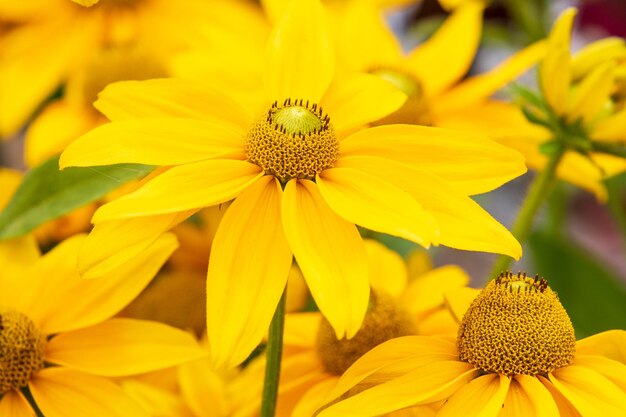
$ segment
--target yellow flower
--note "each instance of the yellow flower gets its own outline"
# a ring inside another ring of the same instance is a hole
[[[30,417],[34,414],[24,396],[25,390],[29,390],[38,408],[48,417],[58,417],[72,415],[107,416],[146,416],[145,412],[115,384],[106,378],[141,373],[172,366],[197,358],[203,354],[192,337],[184,332],[159,323],[127,319],[109,319],[139,293],[148,283],[176,246],[175,238],[168,234],[159,239],[149,250],[111,275],[97,281],[80,279],[76,266],[78,250],[84,241],[85,235],[76,236],[63,242],[42,257],[32,239],[28,237],[0,243],[0,374],[0,416]]]
[[[35,0],[24,2],[0,0],[0,11],[4,17],[23,22],[3,37],[0,57],[0,137],[12,136],[38,107],[59,85],[67,83],[65,98],[46,110],[42,118],[29,134],[35,143],[29,146],[28,157],[30,163],[34,163],[50,152],[59,151],[73,139],[93,127],[100,116],[89,107],[96,95],[108,82],[127,79],[145,79],[165,76],[167,61],[173,51],[206,41],[205,25],[217,25],[217,17],[230,13],[243,13],[244,6],[221,2],[215,3],[202,0],[175,2],[164,0],[105,0],[87,8],[68,0]],[[46,134],[53,135],[46,142]]]
[[[626,331],[614,331],[599,335],[601,344],[612,340],[613,357],[595,349],[598,341],[585,339],[576,343],[573,328],[566,312],[545,280],[507,273],[493,281],[471,302],[461,321],[456,341],[450,338],[417,336],[397,338],[379,346],[362,357],[344,375],[326,400],[340,399],[320,412],[319,417],[344,416],[374,416],[409,406],[444,402],[436,415],[440,417],[457,416],[529,417],[542,416],[620,416],[626,408],[626,364],[614,359],[615,346],[626,338]]]
[[[418,334],[423,335],[454,334],[459,326],[444,306],[444,292],[464,287],[469,281],[467,274],[457,266],[450,265],[435,269],[409,280],[406,263],[399,255],[373,240],[365,240],[370,267],[373,296],[362,327],[354,338],[338,340],[328,323],[319,313],[298,313],[286,315],[280,382],[276,416],[310,417],[323,403],[324,398],[333,388],[345,370],[361,356],[376,346],[395,337]],[[259,402],[258,396],[256,401],[248,407],[240,410],[236,417],[254,416],[258,412]]]
[[[342,14],[338,16],[336,24],[338,68],[346,73],[361,71],[374,74],[390,82],[406,93],[409,97],[404,106],[396,112],[377,122],[377,124],[402,123],[439,126],[441,120],[451,113],[465,111],[482,102],[500,88],[536,63],[545,54],[545,42],[536,43],[517,53],[491,71],[463,80],[473,61],[479,45],[482,26],[482,13],[485,6],[484,1],[470,0],[461,3],[442,24],[434,35],[407,53],[403,50],[402,46],[377,10],[358,1],[351,1]]]
[[[522,251],[516,240],[462,191],[467,188],[489,191],[525,171],[520,155],[481,137],[418,126],[385,126],[348,133],[399,108],[406,98],[388,83],[372,75],[360,74],[333,84],[333,53],[321,5],[313,0],[293,2],[268,42],[266,69],[266,104],[254,115],[219,92],[176,80],[159,80],[115,83],[102,93],[96,106],[114,122],[97,128],[70,145],[60,158],[62,167],[112,164],[124,161],[166,166],[146,180],[139,190],[100,208],[93,217],[96,227],[87,243],[81,263],[83,271],[93,276],[143,248],[156,237],[200,208],[234,200],[217,230],[209,263],[207,283],[207,321],[211,352],[216,364],[233,366],[245,359],[262,338],[283,290],[294,254],[315,300],[340,337],[355,335],[366,313],[369,291],[366,251],[355,225],[412,240],[426,247],[438,241],[451,246],[505,253],[517,258]],[[119,239],[123,229],[132,242]]]
[[[530,123],[516,105],[493,101],[477,105],[466,111],[448,115],[438,124],[444,127],[484,133],[504,144],[523,153],[526,158],[528,166],[539,171],[543,170],[549,159],[550,146],[560,143],[568,149],[560,161],[557,170],[558,177],[593,192],[600,200],[606,200],[606,191],[603,180],[626,170],[626,161],[615,156],[594,152],[590,146],[590,140],[622,143],[626,138],[626,111],[621,103],[619,88],[626,79],[626,74],[623,68],[626,61],[626,46],[621,38],[607,38],[591,43],[574,54],[570,53],[570,36],[576,9],[568,9],[559,17],[548,39],[548,52],[540,67],[539,80],[545,102],[540,109],[536,103],[526,103],[531,106],[527,109],[541,124]]]

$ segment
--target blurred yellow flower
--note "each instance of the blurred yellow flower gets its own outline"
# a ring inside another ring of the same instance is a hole
[[[544,99],[523,97],[526,117],[518,107],[512,104],[493,101],[477,105],[465,111],[447,115],[440,125],[448,128],[485,133],[503,144],[524,153],[529,167],[541,171],[545,169],[552,154],[561,146],[565,151],[558,163],[556,173],[558,177],[593,192],[600,200],[605,200],[607,195],[603,180],[626,170],[626,161],[616,156],[598,152],[590,145],[592,140],[607,144],[622,143],[626,140],[626,111],[620,91],[626,79],[626,45],[621,38],[607,38],[591,43],[573,55],[570,51],[570,36],[576,9],[569,9],[561,14],[548,39],[548,53],[541,63],[538,77]]]
[[[80,278],[76,269],[78,251],[86,237],[81,234],[63,242],[42,257],[31,237],[0,242],[0,384],[0,416],[30,417],[34,414],[23,393],[29,390],[37,407],[48,417],[58,417],[71,415],[108,416],[148,416],[145,412],[115,384],[106,378],[136,374],[172,366],[198,358],[204,354],[192,337],[184,332],[159,323],[127,319],[109,319],[139,293],[149,282],[177,245],[174,237],[168,234],[162,236],[152,247],[134,260],[102,280],[88,281]]]
[[[345,395],[319,413],[320,417],[343,416],[376,416],[409,406],[444,402],[436,415],[440,417],[457,416],[491,416],[524,417],[590,415],[619,416],[626,407],[626,387],[624,383],[626,365],[595,348],[593,341],[582,340],[576,344],[572,325],[556,294],[549,288],[545,280],[507,273],[492,281],[474,300],[461,303],[469,306],[462,319],[456,340],[444,337],[412,336],[393,339],[379,346],[362,357],[344,374],[326,401],[331,401]],[[626,336],[625,331],[613,331],[597,336],[612,346],[612,351]],[[464,292],[471,297],[476,293]]]
[[[451,265],[435,269],[420,276],[408,277],[407,264],[397,253],[372,240],[365,240],[370,267],[373,296],[362,327],[351,340],[338,339],[330,326],[318,312],[286,314],[280,385],[276,415],[283,417],[310,417],[323,403],[324,398],[332,389],[344,371],[362,355],[376,346],[392,338],[407,335],[455,334],[459,325],[444,306],[444,292],[464,287],[469,281],[467,274],[458,267]],[[259,401],[259,397],[254,402],[238,411],[234,417],[246,417],[258,414]]]
[[[242,2],[191,0],[176,2],[165,0],[104,0],[87,8],[68,0],[30,0],[26,2],[0,0],[0,16],[22,22],[3,37],[0,61],[0,137],[10,136],[19,130],[36,109],[61,85],[67,83],[65,98],[49,107],[28,134],[34,143],[29,145],[27,159],[32,164],[53,152],[58,152],[73,139],[98,123],[100,115],[93,111],[91,104],[100,90],[111,81],[163,77],[168,73],[167,66],[170,53],[198,43],[203,45],[209,32],[206,26],[232,25],[224,16],[244,15],[253,7]],[[46,141],[46,135],[53,136]]]
[[[374,75],[360,74],[333,84],[334,55],[321,4],[313,0],[293,2],[268,42],[266,68],[266,103],[255,115],[220,93],[178,80],[160,80],[118,83],[108,87],[95,105],[114,122],[93,130],[73,143],[61,156],[61,167],[115,164],[123,161],[168,166],[144,181],[143,187],[98,209],[93,219],[96,225],[115,224],[84,252],[80,268],[89,275],[104,257],[111,266],[121,242],[116,230],[123,226],[134,231],[128,235],[147,242],[200,208],[235,199],[218,227],[210,259],[207,283],[207,322],[211,352],[216,364],[232,366],[244,360],[262,338],[284,288],[293,254],[319,307],[340,336],[356,334],[365,314],[369,295],[366,251],[355,225],[408,239],[427,247],[440,240],[452,246],[503,253],[518,258],[522,249],[512,236],[463,192],[464,188],[490,190],[526,171],[520,155],[481,137],[420,126],[385,126],[348,133],[399,108],[407,97]]]

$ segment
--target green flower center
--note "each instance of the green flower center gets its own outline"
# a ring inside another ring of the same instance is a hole
[[[0,310],[0,394],[15,390],[27,386],[33,374],[44,367],[44,352],[46,339],[28,317],[23,314],[13,310]]]
[[[546,374],[573,362],[575,351],[575,335],[570,319],[555,293],[548,286],[546,281],[537,277],[533,279],[521,274],[503,273],[495,280],[490,282],[472,303],[463,318],[458,331],[457,343],[460,359],[476,366],[485,372],[512,375],[520,374],[531,375]]]
[[[274,176],[284,183],[294,178],[307,179],[313,180],[317,174],[325,169],[332,167],[338,156],[339,144],[332,125],[329,118],[317,104],[311,104],[307,101],[287,99],[281,106],[276,101],[268,111],[254,123],[247,136],[246,149],[248,160],[264,169],[267,174]]]
[[[367,352],[385,341],[398,337],[416,334],[417,332],[415,324],[408,312],[401,308],[391,296],[380,292],[372,292],[369,310],[360,329],[352,339],[337,339],[334,331],[329,322],[323,318],[318,332],[317,347],[319,357],[327,372],[337,375],[342,375],[353,363]]]
[[[421,82],[414,76],[410,73],[401,69],[383,66],[372,69],[368,72],[389,82],[408,96],[407,100],[402,107],[395,112],[373,123],[373,125],[402,124],[427,125],[432,125],[432,118],[423,94],[423,88]]]

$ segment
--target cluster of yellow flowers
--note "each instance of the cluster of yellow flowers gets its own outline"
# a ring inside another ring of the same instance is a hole
[[[26,174],[0,166],[0,379],[0,417],[314,417],[420,416],[519,417],[618,417],[626,414],[626,330],[609,330],[577,341],[571,319],[545,278],[507,271],[512,259],[519,260],[537,212],[558,177],[607,199],[605,179],[626,171],[626,43],[620,38],[603,38],[572,54],[569,45],[576,9],[562,11],[546,39],[530,44],[487,72],[468,75],[480,44],[486,0],[440,1],[448,16],[427,40],[407,51],[385,21],[383,11],[415,3],[408,0],[183,0],[0,0],[0,138],[23,137]],[[474,200],[525,173],[528,167],[538,171],[511,233]],[[425,249],[440,246],[501,255],[483,291],[468,288],[470,277],[458,266],[433,267]],[[494,98],[494,94],[537,65],[538,89],[514,85],[514,99]],[[381,236],[391,236],[421,246],[403,256],[379,242]]]

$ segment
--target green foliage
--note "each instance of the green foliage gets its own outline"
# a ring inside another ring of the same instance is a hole
[[[97,200],[128,181],[142,177],[149,173],[154,167],[140,164],[123,164],[108,166],[80,168],[68,168],[62,171],[58,171],[58,157],[53,157],[27,173],[8,205],[0,214],[0,239],[8,239],[23,236],[45,222],[59,217],[70,212],[75,209]]]
[[[557,292],[562,303],[572,319],[578,339],[586,336],[610,329],[626,329],[626,289],[624,284],[607,268],[587,252],[564,237],[542,231],[538,231],[530,237],[528,244],[537,272],[548,280],[549,285]]]

